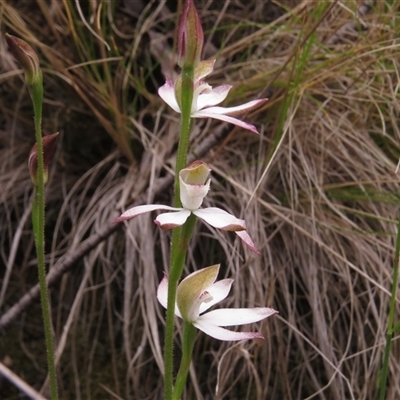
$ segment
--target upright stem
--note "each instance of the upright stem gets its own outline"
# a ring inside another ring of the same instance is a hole
[[[386,342],[384,356],[381,373],[380,380],[380,393],[379,400],[385,400],[386,389],[388,372],[390,355],[391,345],[391,341],[393,336],[394,330],[394,320],[396,305],[396,298],[398,283],[399,274],[400,250],[400,214],[398,218],[397,237],[395,253],[393,269],[392,290],[391,297],[388,320],[388,325],[386,337]]]
[[[174,229],[172,237],[171,254],[171,265],[168,280],[168,299],[167,303],[164,360],[165,365],[164,370],[165,374],[164,379],[164,395],[166,400],[172,400],[173,392],[173,360],[174,330],[175,302],[177,286],[183,270],[187,252],[188,244],[192,235],[196,219],[193,213],[182,227]],[[180,170],[186,167],[189,142],[191,130],[191,111],[193,96],[193,86],[194,68],[183,68],[182,73],[181,106],[181,119],[180,136],[177,154],[175,174],[174,195],[174,203],[175,207],[182,207],[179,192],[179,174]]]
[[[164,392],[166,400],[171,400],[173,392],[173,356],[175,304],[177,286],[183,271],[189,242],[192,235],[196,220],[197,219],[192,213],[182,228],[175,229],[174,232],[171,253],[171,267],[168,279],[168,295],[166,315],[165,350],[164,351],[165,374],[164,381]]]
[[[177,377],[173,395],[173,400],[179,400],[183,392],[190,366],[195,339],[196,332],[196,328],[192,324],[188,322],[184,322],[183,334],[182,343],[182,352],[183,352],[180,366]]]
[[[177,153],[175,175],[175,183],[174,188],[175,198],[174,203],[175,207],[181,207],[181,203],[179,195],[179,171],[187,166],[187,158],[190,136],[192,125],[191,112],[193,97],[193,90],[194,68],[184,68],[181,73],[182,77],[181,102],[181,113],[180,136]]]
[[[50,382],[51,399],[54,400],[58,399],[58,395],[53,343],[51,323],[51,318],[46,281],[45,258],[45,204],[44,181],[44,159],[41,126],[43,94],[43,89],[42,78],[39,82],[30,88],[30,92],[33,104],[34,112],[35,129],[37,148],[37,184],[34,189],[34,198],[32,210],[32,218],[37,257],[39,281],[41,298],[41,305],[44,327],[48,367]]]

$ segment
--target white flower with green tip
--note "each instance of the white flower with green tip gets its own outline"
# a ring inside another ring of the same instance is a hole
[[[216,339],[227,341],[235,341],[259,338],[264,339],[263,335],[258,332],[237,332],[222,328],[229,326],[242,325],[260,321],[277,313],[274,309],[265,307],[255,308],[229,308],[213,310],[205,313],[209,308],[226,298],[231,288],[234,279],[225,279],[215,282],[219,271],[219,265],[215,265],[210,267],[202,269],[191,274],[180,282],[177,289],[176,303],[174,312],[177,316],[190,323],[203,332]],[[168,277],[165,275],[158,288],[157,297],[161,305],[167,309],[168,281]]]
[[[210,184],[209,174],[211,170],[206,163],[199,161],[195,161],[185,168],[181,170],[179,174],[180,188],[180,197],[183,208],[179,208],[163,205],[156,204],[136,206],[126,211],[114,221],[115,223],[129,220],[141,214],[156,210],[165,210],[173,212],[159,214],[154,221],[159,226],[163,229],[172,229],[183,225],[191,213],[210,225],[221,230],[234,231],[251,250],[259,254],[259,252],[246,230],[245,221],[236,217],[221,209],[216,207],[200,208],[204,198],[207,194],[209,190]]]
[[[258,132],[255,126],[234,117],[236,116],[251,111],[259,107],[265,103],[268,99],[257,99],[235,107],[216,107],[216,105],[222,102],[227,96],[232,87],[231,85],[223,85],[213,88],[201,79],[209,75],[213,70],[215,60],[200,61],[199,66],[195,69],[194,80],[194,89],[191,113],[191,118],[212,118],[231,123],[258,134]],[[180,101],[181,79],[180,75],[174,84],[169,78],[164,85],[159,88],[158,92],[161,98],[176,112],[181,113]]]

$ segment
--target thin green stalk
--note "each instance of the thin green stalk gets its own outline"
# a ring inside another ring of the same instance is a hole
[[[188,322],[184,322],[182,342],[182,352],[183,352],[180,366],[177,377],[173,395],[173,400],[179,400],[183,392],[190,366],[195,339],[196,332],[196,328],[192,324]]]
[[[173,357],[174,332],[175,302],[177,286],[183,270],[187,252],[188,244],[192,235],[196,219],[193,213],[181,228],[174,229],[172,237],[171,252],[171,265],[168,280],[168,296],[166,316],[165,349],[164,347],[164,370],[165,374],[164,379],[164,395],[166,400],[172,400],[173,392]],[[194,68],[183,68],[182,73],[181,104],[181,119],[180,136],[177,154],[175,173],[174,196],[174,203],[175,207],[182,207],[179,192],[179,174],[180,170],[186,167],[189,142],[192,124],[191,117],[191,109],[193,97],[193,88]]]
[[[30,92],[33,104],[34,111],[35,129],[37,148],[37,184],[34,189],[34,198],[32,210],[32,218],[37,257],[39,281],[41,298],[41,304],[44,327],[48,367],[50,382],[51,400],[58,400],[58,395],[55,362],[54,357],[54,350],[52,336],[51,319],[46,282],[45,259],[45,237],[44,233],[45,215],[44,170],[44,159],[41,126],[43,95],[42,77],[39,82],[30,88]]]
[[[193,96],[193,90],[194,68],[184,68],[181,73],[182,77],[181,100],[181,114],[180,137],[177,153],[175,173],[175,183],[174,188],[175,198],[174,203],[175,207],[181,207],[181,203],[179,195],[179,171],[187,166],[187,158],[190,136],[192,126],[191,111]]]
[[[394,331],[394,321],[396,305],[396,298],[398,283],[399,272],[399,268],[400,242],[400,215],[399,215],[397,231],[397,236],[395,253],[393,270],[392,289],[390,305],[388,319],[388,325],[386,338],[386,342],[382,367],[381,371],[380,382],[380,393],[379,400],[385,400],[388,372],[390,355],[391,347],[391,343]]]
[[[182,274],[186,258],[187,250],[190,239],[192,235],[196,220],[195,216],[191,214],[185,224],[180,228],[175,229],[174,232],[171,253],[171,267],[168,279],[168,297],[166,315],[165,350],[164,351],[165,374],[164,381],[164,392],[166,400],[172,400],[173,390],[173,355],[175,304],[177,285]]]

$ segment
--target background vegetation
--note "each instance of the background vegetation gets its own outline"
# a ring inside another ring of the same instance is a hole
[[[372,399],[376,391],[385,340],[397,226],[400,184],[396,170],[400,147],[399,114],[400,2],[396,0],[363,3],[356,1],[196,1],[206,34],[204,57],[218,59],[210,84],[230,83],[235,86],[224,105],[233,105],[265,96],[271,99],[265,106],[245,118],[260,128],[260,137],[214,120],[196,120],[192,147],[213,169],[212,189],[206,205],[218,205],[246,219],[249,232],[261,250],[261,258],[246,250],[233,234],[217,232],[199,223],[186,272],[221,262],[223,276],[237,278],[225,306],[272,306],[281,314],[258,325],[267,340],[231,344],[216,341],[199,333],[195,348],[194,363],[185,399]],[[7,51],[3,32],[23,37],[38,53],[43,66],[45,87],[44,133],[60,132],[60,140],[47,189],[47,248],[49,271],[66,270],[54,279],[51,297],[62,399],[162,399],[163,311],[155,297],[156,287],[168,265],[169,233],[161,232],[146,215],[123,226],[110,228],[110,222],[132,203],[171,202],[172,186],[168,186],[177,142],[178,118],[157,96],[157,88],[176,73],[173,44],[179,1],[83,1],[4,0],[0,5],[0,199],[0,362],[46,396],[46,362],[39,300],[34,299],[6,322],[12,306],[38,282],[30,218],[32,190],[26,162],[34,139],[31,103],[18,66]],[[395,336],[390,364],[387,399],[400,399],[400,348]],[[0,382],[2,398],[21,399],[20,392],[4,378]]]

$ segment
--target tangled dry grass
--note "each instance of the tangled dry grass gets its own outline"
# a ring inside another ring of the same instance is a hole
[[[397,227],[400,186],[396,167],[399,157],[399,117],[400,1],[384,0],[363,11],[358,1],[311,2],[211,1],[197,0],[206,35],[205,57],[217,57],[218,62],[211,84],[234,83],[227,105],[267,96],[270,102],[246,118],[260,128],[261,137],[212,121],[196,121],[193,144],[213,170],[212,190],[207,205],[218,205],[246,219],[249,231],[263,253],[259,258],[242,247],[233,236],[198,225],[187,265],[187,272],[221,262],[223,275],[236,278],[232,295],[225,302],[225,306],[272,306],[281,314],[261,324],[264,342],[218,343],[199,333],[186,399],[372,399],[376,389],[385,340]],[[177,140],[178,118],[155,93],[165,77],[175,73],[172,45],[177,10],[167,1],[78,2],[6,1],[0,4],[1,30],[22,37],[40,53],[45,79],[44,132],[62,132],[47,191],[47,253],[50,272],[63,264],[67,271],[54,281],[51,295],[61,398],[124,399],[162,399],[163,313],[154,293],[163,271],[168,269],[170,234],[158,230],[146,216],[117,229],[108,226],[117,214],[134,202],[171,202],[172,190],[160,188],[160,179],[170,179]],[[27,156],[34,140],[31,105],[18,68],[8,53],[1,37],[0,156],[1,236],[0,325],[13,305],[37,282],[30,213],[32,191],[26,166]],[[0,338],[0,360],[33,387],[46,393],[46,368],[39,302],[33,301],[7,323]],[[400,356],[395,333],[386,399],[400,399]],[[0,389],[7,399],[20,398],[16,387],[2,379]]]

